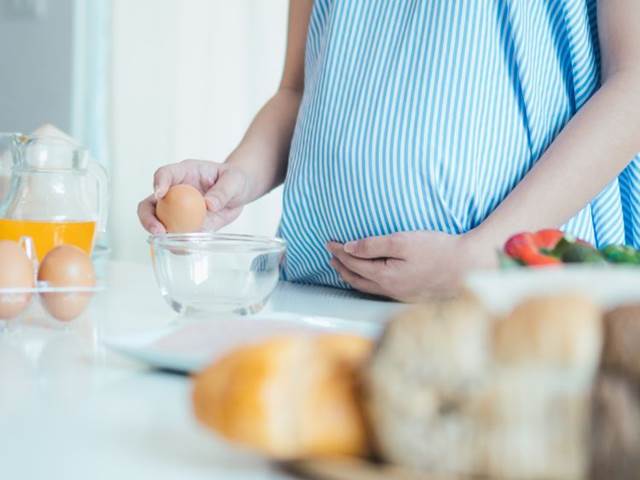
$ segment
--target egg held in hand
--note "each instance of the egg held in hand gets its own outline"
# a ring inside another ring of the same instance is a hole
[[[0,242],[0,292],[4,289],[29,289],[34,287],[34,268],[32,260],[29,258],[21,246],[17,242],[4,240]],[[32,292],[21,292],[17,293],[0,293],[0,319],[6,320],[14,318],[27,308],[31,299]]]
[[[94,287],[96,282],[94,269],[90,258],[83,250],[71,245],[62,245],[50,251],[43,260],[38,273],[38,281],[47,282],[47,286],[59,288],[79,288]],[[70,291],[68,292],[47,292],[41,293],[41,299],[46,310],[55,318],[61,321],[70,321],[80,315],[86,308],[93,293],[89,291]]]
[[[187,233],[196,232],[201,230],[206,216],[207,209],[204,197],[197,189],[189,185],[182,184],[171,187],[165,196],[157,202],[156,209],[156,215],[169,233]]]

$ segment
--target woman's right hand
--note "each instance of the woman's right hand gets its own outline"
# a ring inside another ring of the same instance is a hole
[[[155,211],[157,201],[165,196],[171,186],[179,184],[188,184],[198,189],[205,197],[207,208],[207,215],[203,229],[215,231],[230,223],[238,217],[244,205],[247,201],[249,189],[249,180],[246,174],[232,165],[200,160],[186,160],[159,168],[154,174],[154,193],[140,202],[138,206],[138,215],[141,223],[146,230],[153,234],[165,233],[166,229],[156,216]]]

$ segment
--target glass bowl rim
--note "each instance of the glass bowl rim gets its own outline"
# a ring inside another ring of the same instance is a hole
[[[196,233],[167,233],[150,235],[147,240],[150,245],[161,248],[175,248],[184,249],[192,251],[209,251],[216,250],[220,247],[227,248],[231,248],[236,251],[265,252],[284,252],[286,248],[286,241],[282,238],[257,235],[205,232],[200,232]]]

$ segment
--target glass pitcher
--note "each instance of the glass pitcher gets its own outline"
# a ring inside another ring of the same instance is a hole
[[[86,149],[65,138],[53,136],[29,136],[17,134],[0,134],[0,239],[15,240],[27,235],[33,239],[37,257],[40,261],[48,251],[61,244],[73,244],[91,254],[97,232],[104,232],[106,226],[108,199],[108,178],[104,169],[90,157]]]

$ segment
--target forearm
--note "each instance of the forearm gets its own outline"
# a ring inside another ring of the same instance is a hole
[[[232,164],[246,173],[251,183],[246,201],[249,202],[263,195],[283,182],[286,171],[290,145],[301,99],[301,92],[283,86],[264,106],[255,117],[237,148],[231,153],[226,162]]]
[[[574,117],[532,169],[491,215],[472,233],[482,238],[494,248],[502,244],[510,234],[520,231],[532,231],[542,228],[562,225],[580,210],[608,184],[612,181],[640,149],[640,71],[621,71],[610,77],[601,88]]]

